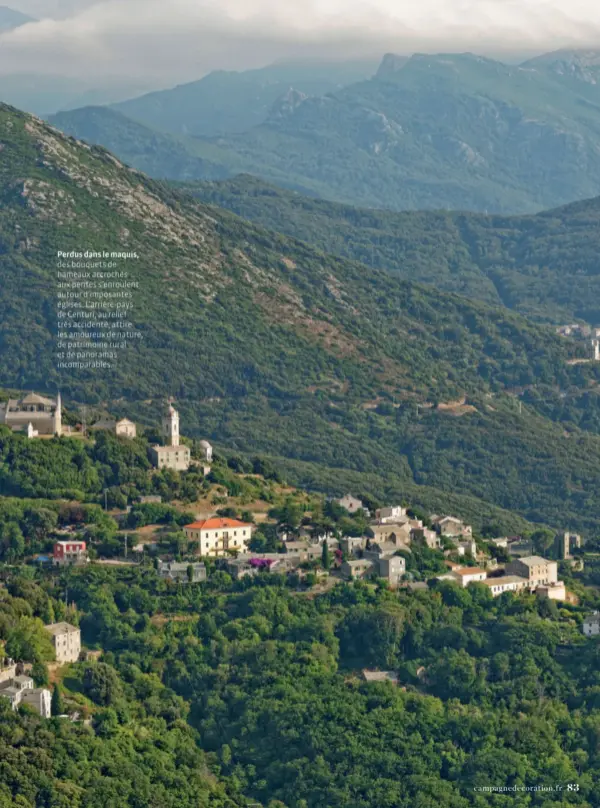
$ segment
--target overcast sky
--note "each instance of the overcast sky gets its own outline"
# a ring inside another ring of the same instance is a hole
[[[12,0],[2,0],[6,5],[43,19],[0,36],[0,74],[37,71],[90,78],[121,75],[152,80],[161,85],[200,77],[211,69],[256,67],[287,56],[379,54],[390,50],[395,52],[471,50],[482,53],[534,52],[568,46],[600,47],[600,3],[596,0]]]

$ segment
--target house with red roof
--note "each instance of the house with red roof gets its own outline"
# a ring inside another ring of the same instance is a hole
[[[184,526],[183,530],[188,540],[199,543],[199,554],[203,556],[226,556],[232,553],[246,553],[254,525],[234,519],[221,517],[214,517],[194,522]]]

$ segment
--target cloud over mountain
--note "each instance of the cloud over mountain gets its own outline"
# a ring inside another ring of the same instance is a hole
[[[600,31],[600,7],[592,0],[421,0],[418,4],[408,0],[169,0],[56,0],[22,0],[14,6],[33,15],[63,15],[63,19],[47,19],[0,36],[0,73],[38,70],[90,76],[140,75],[174,79],[196,76],[213,68],[239,68],[256,66],[277,58],[310,55],[352,55],[366,52],[432,50],[472,50],[492,52],[530,51],[577,45],[589,46],[597,42]]]

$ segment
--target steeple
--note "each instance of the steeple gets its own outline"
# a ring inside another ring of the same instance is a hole
[[[62,434],[62,403],[61,394],[59,390],[57,397],[56,407],[54,417],[54,433],[60,437]]]
[[[179,425],[179,414],[173,406],[173,399],[169,398],[167,402],[166,410],[162,420],[162,430],[166,446],[180,446]]]

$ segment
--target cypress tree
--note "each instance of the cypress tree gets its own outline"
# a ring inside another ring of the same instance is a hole
[[[59,684],[55,683],[52,694],[51,703],[51,715],[54,716],[62,715],[64,713],[64,709]]]
[[[331,554],[330,554],[327,540],[324,540],[322,547],[322,565],[325,570],[329,570],[331,563]]]

